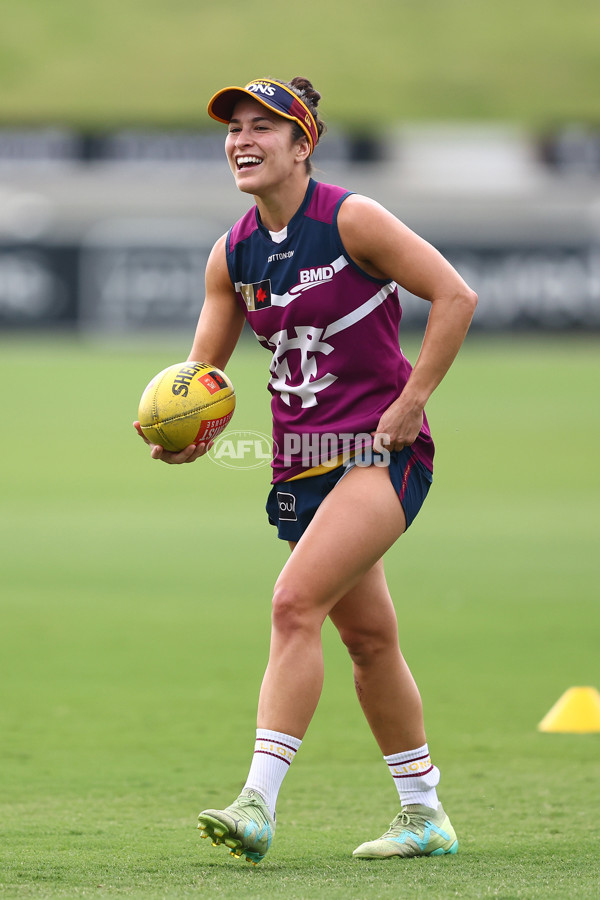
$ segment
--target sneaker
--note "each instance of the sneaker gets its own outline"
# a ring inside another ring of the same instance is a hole
[[[200,813],[198,827],[201,831],[201,838],[211,838],[213,847],[223,844],[230,849],[230,854],[237,858],[243,855],[255,865],[263,859],[271,844],[275,828],[275,822],[261,794],[251,789],[244,789],[237,799],[224,810],[207,809]]]
[[[394,857],[434,856],[457,853],[458,843],[455,832],[441,805],[436,810],[420,805],[409,805],[402,808],[385,833],[377,840],[361,844],[353,853],[354,857],[366,859]]]

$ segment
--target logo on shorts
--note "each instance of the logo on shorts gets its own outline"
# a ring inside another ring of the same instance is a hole
[[[296,496],[290,493],[277,491],[277,499],[280,521],[297,521],[296,508]]]

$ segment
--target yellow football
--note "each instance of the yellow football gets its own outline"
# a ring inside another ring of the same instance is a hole
[[[139,404],[138,417],[143,434],[152,443],[160,445],[170,451],[179,451],[190,445],[213,439],[225,429],[232,417],[235,407],[235,390],[228,376],[216,367],[204,362],[189,361],[173,365],[158,373],[145,388]]]

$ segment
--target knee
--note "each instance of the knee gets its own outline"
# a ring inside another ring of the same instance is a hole
[[[311,627],[313,618],[307,599],[300,587],[291,585],[283,581],[278,581],[274,589],[272,605],[272,627],[281,634],[291,634]]]
[[[380,658],[382,654],[392,649],[395,653],[398,649],[397,635],[391,635],[383,630],[359,629],[349,627],[339,629],[340,636],[349,653],[352,660],[357,666],[366,666]]]

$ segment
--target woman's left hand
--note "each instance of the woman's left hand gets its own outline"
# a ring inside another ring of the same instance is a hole
[[[384,448],[390,451],[398,451],[413,444],[422,429],[423,423],[423,411],[422,407],[409,406],[405,399],[401,396],[385,410],[379,421],[376,431],[372,433],[374,437],[374,449]]]

